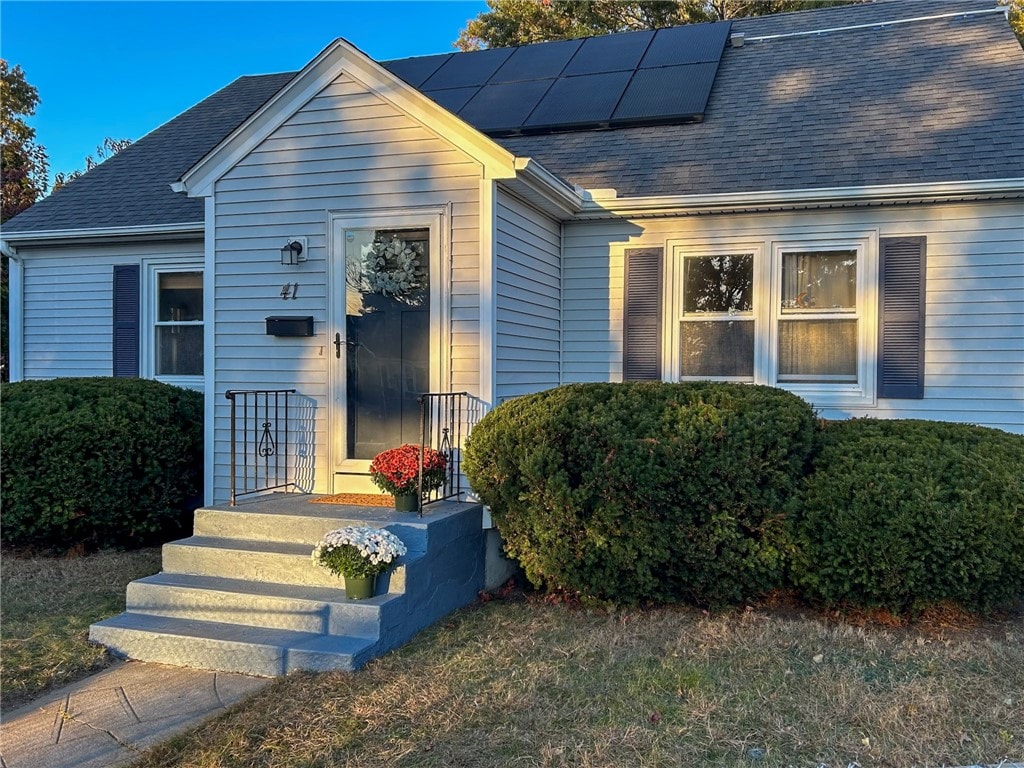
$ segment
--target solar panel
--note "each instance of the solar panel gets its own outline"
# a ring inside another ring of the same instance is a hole
[[[435,91],[444,88],[465,88],[472,85],[484,85],[516,49],[512,48],[494,48],[486,51],[473,51],[454,55],[429,78],[423,85],[424,90]]]
[[[731,27],[731,22],[726,21],[717,23],[696,24],[667,28],[658,30],[640,64],[640,69],[707,62],[719,62]]]
[[[454,55],[449,53],[431,56],[408,58],[385,62],[381,65],[413,87],[419,88],[427,79],[431,77],[438,68]]]
[[[468,102],[480,89],[474,86],[472,87],[449,89],[443,89],[431,91],[424,91],[425,95],[449,111],[458,114]]]
[[[580,39],[519,46],[490,80],[490,83],[497,83],[556,78],[583,43]]]
[[[634,70],[644,54],[654,35],[653,31],[645,30],[635,32],[594,37],[586,39],[563,72],[563,76],[590,74],[628,70]]]
[[[552,79],[507,83],[489,84],[483,87],[458,113],[460,117],[482,131],[490,133],[512,133],[517,132],[552,84]]]
[[[698,120],[702,117],[718,66],[718,62],[712,62],[638,70],[634,75],[612,117],[613,123],[617,124],[643,122],[651,124],[682,120]]]
[[[450,111],[491,136],[697,121],[701,120],[731,27],[731,22],[715,22],[505,48],[398,60],[384,63],[388,69]]]
[[[632,75],[632,70],[559,78],[553,85],[524,123],[524,129],[555,128],[565,129],[575,126],[597,126],[608,123],[617,104]]]

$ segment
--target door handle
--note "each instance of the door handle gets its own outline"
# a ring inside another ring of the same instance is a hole
[[[336,350],[336,358],[341,359],[341,352],[342,342],[340,333],[336,333],[334,343]]]

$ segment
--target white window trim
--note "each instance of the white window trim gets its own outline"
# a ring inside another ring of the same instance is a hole
[[[665,289],[665,304],[663,312],[663,362],[662,379],[668,381],[705,380],[701,377],[681,377],[680,340],[680,324],[682,316],[683,258],[748,253],[754,254],[753,314],[755,339],[753,378],[723,377],[713,380],[747,382],[772,386],[797,394],[817,407],[872,407],[876,405],[878,268],[878,232],[863,232],[840,237],[798,237],[763,240],[712,238],[703,241],[671,239],[666,242]],[[854,250],[857,254],[858,379],[856,384],[800,383],[778,381],[778,325],[781,314],[782,287],[781,264],[783,251]]]
[[[754,326],[754,356],[753,377],[717,377],[713,380],[746,383],[757,382],[758,372],[763,365],[763,353],[761,340],[763,321],[758,309],[762,298],[758,293],[761,282],[757,276],[764,260],[764,245],[760,242],[739,242],[731,243],[717,242],[709,247],[695,247],[691,244],[671,243],[668,251],[666,283],[668,287],[664,327],[668,329],[668,347],[663,358],[666,362],[663,378],[672,381],[707,381],[706,377],[681,375],[681,344],[680,323],[684,322],[683,301],[683,263],[686,258],[696,258],[743,254],[752,254],[754,275],[753,296],[753,312],[741,315],[743,319],[753,320]],[[708,319],[723,317],[720,313],[708,314]]]
[[[179,259],[146,259],[142,261],[143,277],[140,299],[140,373],[142,377],[156,380],[169,384],[202,391],[205,385],[205,368],[212,363],[204,357],[204,374],[181,376],[156,376],[156,335],[158,304],[158,278],[161,273],[199,272],[205,278],[203,261],[183,262]],[[192,324],[204,327],[204,340],[207,320],[205,296],[206,282],[204,278],[204,320]]]
[[[878,260],[877,234],[871,233],[849,238],[786,239],[773,242],[770,270],[769,326],[765,335],[768,346],[766,358],[767,368],[762,374],[765,382],[798,395],[818,406],[852,406],[867,407],[876,405]],[[782,318],[782,253],[797,251],[837,251],[852,250],[857,253],[857,313],[842,313],[847,318],[856,318],[858,322],[857,367],[857,383],[835,383],[837,384],[778,382],[778,341],[779,323]]]

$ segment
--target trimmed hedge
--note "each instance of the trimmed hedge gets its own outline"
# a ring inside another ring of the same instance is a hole
[[[192,510],[202,496],[203,396],[193,391],[142,379],[84,378],[21,382],[4,386],[0,398],[3,438],[0,448],[0,492],[3,498],[3,540],[6,545],[68,549],[79,545],[88,548],[143,545],[174,535],[189,525]]]
[[[490,412],[474,429],[468,441],[463,466],[471,485],[490,509],[509,554],[520,561],[529,579],[539,586],[567,589],[589,597],[621,603],[690,601],[700,604],[734,603],[780,585],[789,546],[783,510],[802,477],[816,439],[815,417],[808,403],[782,390],[759,386],[716,383],[641,383],[570,385],[509,401]]]
[[[823,431],[823,447],[793,509],[792,528],[798,548],[793,567],[793,579],[806,596],[831,604],[882,607],[900,612],[916,610],[946,600],[977,610],[1024,595],[1024,437],[970,425],[911,420],[857,420],[829,423]]]

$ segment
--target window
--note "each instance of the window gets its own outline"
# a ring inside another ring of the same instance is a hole
[[[875,240],[869,235],[846,240],[763,242],[715,247],[676,245],[670,273],[673,319],[668,376],[677,380],[711,379],[750,382],[785,387],[820,405],[868,405],[874,402],[875,356],[877,326],[866,321],[875,311],[877,265]]]
[[[152,303],[153,330],[152,357],[153,374],[156,378],[195,377],[203,375],[203,354],[204,342],[203,319],[203,273],[199,271],[186,271],[154,268],[153,276],[154,297]]]
[[[857,252],[853,250],[828,251],[822,250],[806,252],[781,251],[781,299],[778,320],[778,382],[857,382],[858,341],[857,298]]]
[[[754,255],[749,252],[684,257],[683,265],[682,315],[680,319],[680,373],[683,378],[714,378],[752,380],[754,374],[755,323],[753,309],[753,273]]]

